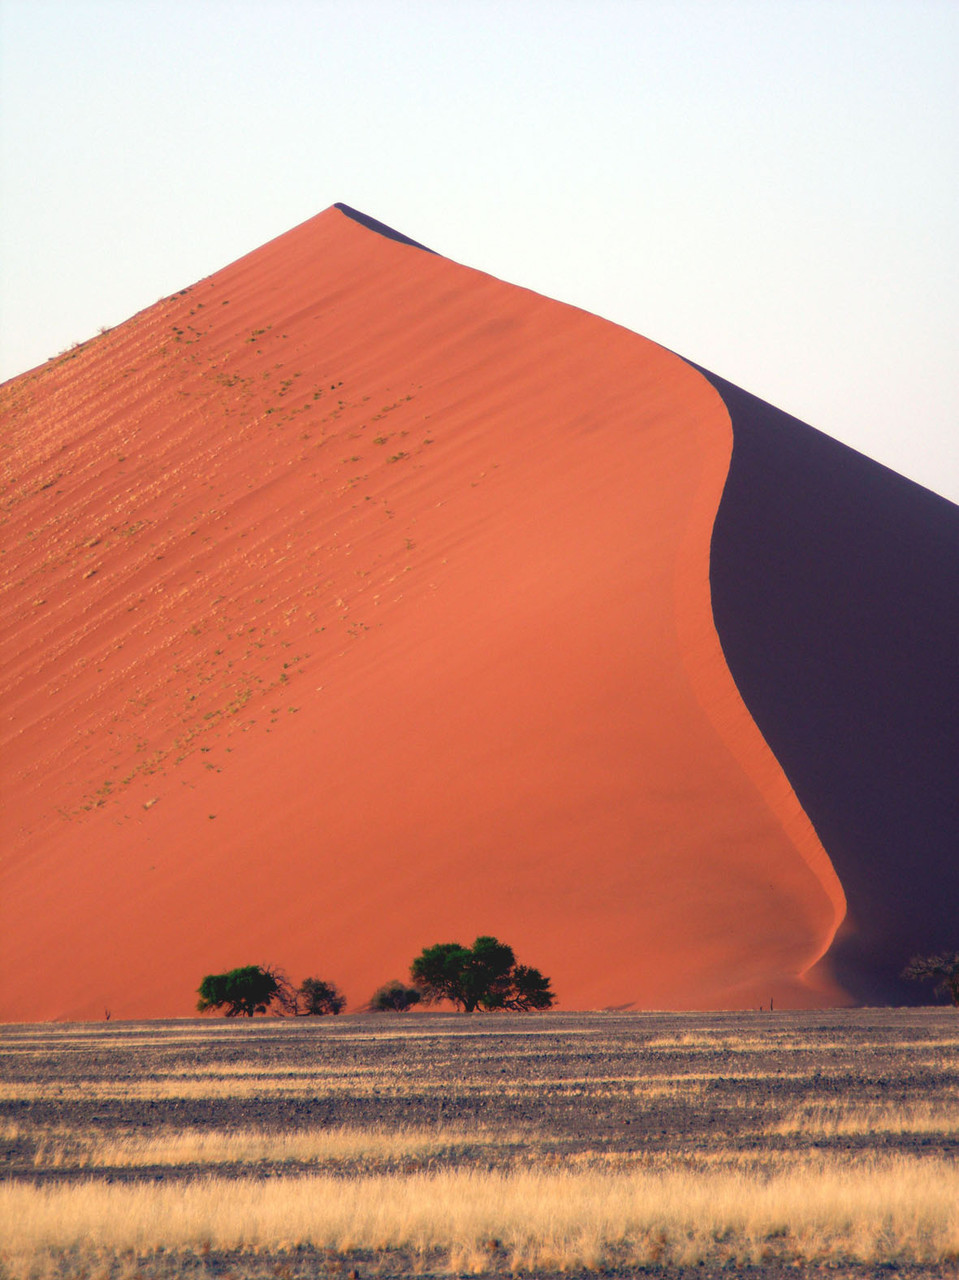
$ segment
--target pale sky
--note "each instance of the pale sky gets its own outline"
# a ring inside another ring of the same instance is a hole
[[[959,502],[959,5],[947,0],[0,0],[0,378],[9,378],[222,266],[339,200],[362,210],[458,261],[604,316],[677,351],[938,492]]]

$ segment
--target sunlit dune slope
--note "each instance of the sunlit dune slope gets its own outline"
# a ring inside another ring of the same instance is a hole
[[[337,981],[356,1008],[428,943],[494,933],[551,976],[563,1006],[710,1006],[843,1000],[817,965],[844,914],[844,896],[824,850],[732,683],[711,618],[708,547],[733,444],[728,412],[710,382],[683,361],[633,333],[379,233],[334,207],[215,275],[1,389],[9,477],[4,552],[2,1015],[8,1018],[159,1016],[189,1013],[202,974],[257,961]]]

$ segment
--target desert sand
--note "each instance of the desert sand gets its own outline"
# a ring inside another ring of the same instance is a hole
[[[4,782],[0,1015],[7,1020],[188,1015],[202,974],[254,962],[335,980],[356,1008],[428,943],[495,933],[550,976],[562,1007],[706,1008],[838,1004],[850,998],[821,962],[845,914],[844,891],[807,815],[737,691],[716,632],[710,601],[710,540],[733,449],[729,412],[710,381],[676,355],[615,325],[377,232],[336,206],[206,279],[0,389],[9,470],[4,565],[2,702]]]

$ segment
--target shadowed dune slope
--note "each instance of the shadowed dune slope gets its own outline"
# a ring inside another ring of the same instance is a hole
[[[257,961],[337,981],[355,1008],[430,942],[496,933],[550,975],[565,1007],[629,1005],[674,1007],[834,1001],[845,997],[817,968],[844,913],[844,896],[825,852],[735,688],[711,621],[708,546],[733,444],[728,412],[709,382],[677,356],[605,321],[462,267],[334,207],[215,275],[1,389],[8,463],[2,626],[5,794],[0,1005],[4,1018],[160,1016],[189,1013],[202,974]]]
[[[432,253],[434,251],[391,227],[341,202],[337,202],[333,207],[366,228],[374,231],[388,238]]]
[[[844,986],[862,1001],[927,1001],[930,993],[898,978],[909,955],[956,949],[959,914],[959,507],[709,373],[724,400],[735,430],[732,462],[713,534],[711,576],[715,621],[729,666],[750,711],[784,769],[831,856],[848,898],[849,916],[829,956]]]

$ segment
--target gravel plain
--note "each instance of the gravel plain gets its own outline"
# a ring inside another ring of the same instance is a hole
[[[478,1170],[741,1171],[758,1178],[811,1163],[901,1156],[954,1164],[959,1156],[959,1014],[950,1008],[711,1013],[553,1013],[542,1015],[385,1014],[316,1019],[258,1019],[6,1026],[0,1032],[0,1180],[49,1187],[85,1181],[186,1183],[211,1174],[210,1160],[184,1145],[182,1157],[144,1155],[110,1165],[102,1153],[185,1133],[282,1135],[333,1130],[381,1135],[364,1151],[319,1152],[306,1158],[216,1159],[217,1177],[262,1179],[322,1173],[351,1178],[469,1168]],[[270,1253],[215,1249],[138,1253],[49,1251],[33,1270],[9,1269],[5,1274],[155,1280],[171,1275],[257,1280],[269,1276],[450,1274],[449,1259],[394,1249],[329,1250],[303,1245]],[[775,1256],[748,1266],[731,1258],[705,1258],[690,1269],[663,1261],[618,1268],[614,1250],[601,1268],[567,1274],[742,1275],[902,1276],[915,1280],[959,1274],[957,1258],[943,1257],[931,1268],[894,1255],[868,1263]],[[489,1275],[510,1274],[508,1252],[492,1240],[482,1269]],[[433,1132],[433,1145],[409,1140]]]

